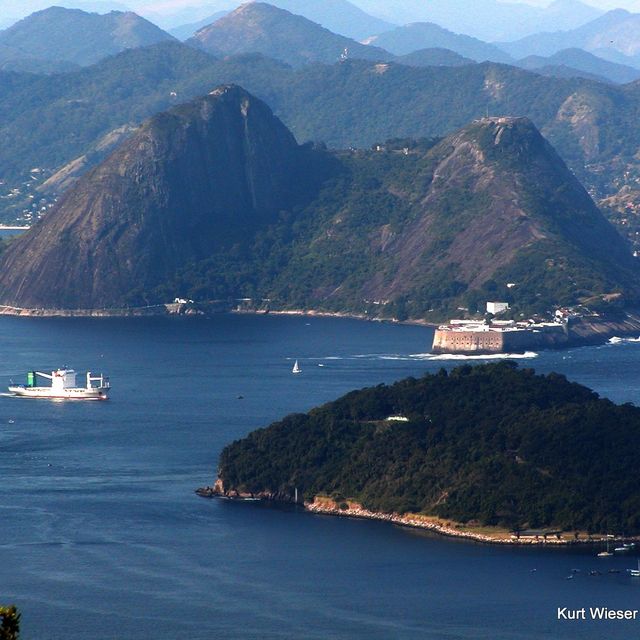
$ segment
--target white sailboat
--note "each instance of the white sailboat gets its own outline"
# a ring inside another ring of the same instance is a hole
[[[301,373],[301,369],[299,365],[298,360],[296,360],[292,369],[292,373],[294,374],[298,374]]]
[[[640,560],[638,560],[638,568],[636,569],[629,569],[627,570],[632,577],[640,577]]]

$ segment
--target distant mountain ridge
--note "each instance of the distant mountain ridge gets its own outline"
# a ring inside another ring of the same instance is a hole
[[[513,62],[512,58],[498,47],[469,36],[454,33],[435,24],[423,22],[409,24],[369,38],[365,42],[385,49],[397,55],[406,55],[425,48],[439,48],[448,49],[462,56],[481,62],[487,60],[504,63]]]
[[[39,59],[45,61],[59,61],[82,66],[90,65],[104,58],[130,48],[135,48],[173,39],[170,35],[135,13],[113,11],[104,15],[88,13],[78,9],[68,9],[55,6],[32,14],[0,33],[0,46],[9,48],[15,52],[20,52],[26,57]]]
[[[270,5],[304,17],[324,27],[337,34],[355,39],[360,40],[374,33],[386,31],[393,28],[394,24],[369,15],[347,0],[271,0]],[[238,7],[226,8],[200,20],[171,29],[169,32],[180,40],[185,40],[193,36],[200,29],[211,24]]]
[[[300,15],[316,23],[337,34],[349,37],[356,40],[360,40],[372,34],[388,30],[395,26],[395,21],[386,21],[367,14],[355,4],[346,0],[271,0],[270,4],[294,14]]]
[[[0,257],[0,303],[19,307],[53,309],[96,309],[164,302],[182,294],[198,300],[269,299],[275,308],[310,308],[409,317],[439,317],[462,304],[475,310],[489,294],[512,300],[524,313],[613,293],[634,301],[640,290],[636,282],[639,271],[627,245],[596,208],[588,194],[528,119],[499,117],[477,121],[441,141],[401,142],[381,152],[331,152],[299,144],[265,104],[237,86],[223,86],[202,97],[151,118],[99,165],[80,179],[36,227],[12,243]],[[506,282],[517,282],[517,292],[508,291]]]
[[[66,61],[39,58],[18,48],[0,44],[0,69],[19,72],[42,73],[46,74],[67,72],[79,69],[79,65]]]
[[[293,66],[299,66],[313,62],[334,63],[346,52],[351,57],[373,60],[387,60],[393,57],[388,52],[374,47],[368,47],[348,38],[336,34],[305,18],[262,2],[247,3],[208,26],[199,30],[187,43],[201,48],[211,53],[229,55],[248,53],[259,53],[285,62]]]
[[[367,147],[390,138],[441,136],[487,113],[523,114],[531,118],[593,195],[607,206],[607,214],[640,250],[635,215],[629,215],[638,200],[640,129],[636,115],[640,89],[637,82],[620,87],[573,77],[547,78],[510,66],[487,63],[456,66],[412,68],[391,62],[380,64],[354,60],[332,65],[310,64],[295,70],[279,62],[254,54],[215,60],[204,52],[170,40],[147,48],[127,50],[90,68],[52,78],[0,72],[3,90],[0,100],[0,160],[1,178],[21,191],[21,197],[1,200],[3,219],[8,222],[37,203],[23,187],[26,180],[36,188],[29,169],[40,166],[46,176],[91,151],[102,137],[120,126],[137,126],[144,118],[204,92],[221,83],[238,83],[269,102],[299,140],[322,140],[332,147]]]
[[[513,57],[521,58],[532,55],[549,56],[568,48],[580,48],[613,61],[636,65],[640,65],[640,14],[635,14],[623,9],[615,9],[573,30],[540,33],[516,41],[496,43]]]
[[[536,7],[524,2],[503,2],[499,0],[431,0],[402,0],[402,2],[388,2],[388,0],[353,0],[356,4],[369,13],[399,24],[418,22],[432,22],[458,33],[463,33],[487,41],[501,41],[512,40],[540,32],[554,29],[573,29],[598,17],[603,12],[579,0],[556,0],[546,7]]]
[[[467,64],[474,64],[476,61],[463,56],[449,49],[436,47],[421,49],[395,58],[396,63],[417,67],[442,66],[461,66]]]
[[[229,11],[220,11],[197,21],[178,26],[169,30],[169,33],[180,41],[184,41],[194,36],[196,32],[202,28],[212,24],[229,13]]]
[[[632,82],[640,78],[640,70],[632,67],[611,62],[580,49],[574,48],[562,50],[548,57],[540,56],[530,56],[518,61],[517,65],[523,68],[535,71],[541,70],[550,66],[559,66],[583,72],[589,75],[622,84]]]

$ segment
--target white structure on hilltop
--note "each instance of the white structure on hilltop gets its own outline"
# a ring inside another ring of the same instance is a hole
[[[490,313],[496,315],[504,312],[509,309],[509,303],[505,302],[488,301],[486,304],[486,309],[487,313]]]

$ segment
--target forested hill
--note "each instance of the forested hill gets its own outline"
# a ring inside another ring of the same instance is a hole
[[[548,526],[602,533],[640,534],[640,499],[637,489],[640,478],[640,408],[627,404],[619,406],[559,374],[537,375],[530,369],[518,369],[514,363],[504,362],[474,367],[467,366],[394,383],[351,392],[338,400],[303,414],[293,414],[226,447],[221,454],[218,474],[226,489],[292,496],[295,487],[308,499],[318,495],[354,499],[373,511],[436,515],[462,522],[474,521],[517,529]],[[389,416],[405,416],[409,422],[387,421]]]
[[[236,86],[223,86],[207,95],[149,119],[107,158],[77,182],[39,224],[10,244],[0,259],[0,304],[30,309],[65,310],[135,307],[164,303],[178,297],[232,306],[249,297],[259,307],[266,299],[271,309],[310,309],[440,321],[463,306],[472,311],[482,310],[487,299],[510,301],[513,314],[543,313],[558,306],[586,303],[606,307],[639,301],[638,267],[627,244],[600,213],[584,189],[529,119],[504,117],[479,119],[443,140],[399,140],[369,152],[330,152],[323,148],[299,144],[265,104]]]
[[[424,137],[445,135],[487,113],[527,116],[534,122],[582,181],[596,192],[615,193],[624,185],[635,191],[640,164],[636,157],[640,136],[636,115],[640,85],[617,87],[580,79],[549,78],[509,66],[486,63],[449,67],[414,68],[395,63],[381,64],[357,60],[331,65],[316,64],[294,70],[281,63],[254,55],[217,60],[179,43],[167,42],[150,47],[127,51],[87,69],[55,77],[0,73],[3,89],[0,99],[0,133],[4,142],[0,151],[1,178],[19,186],[32,167],[54,170],[88,151],[104,136],[120,126],[137,124],[151,115],[206,92],[223,83],[237,83],[267,102],[300,141],[319,140],[334,148],[363,147],[399,136]]]

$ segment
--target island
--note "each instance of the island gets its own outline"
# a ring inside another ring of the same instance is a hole
[[[303,414],[292,414],[227,446],[221,453],[216,484],[198,490],[199,495],[296,503],[313,512],[378,519],[480,541],[513,544],[595,542],[609,536],[630,541],[640,536],[640,495],[637,489],[640,478],[640,408],[627,404],[618,405],[557,373],[542,375],[509,361],[473,366],[465,366],[348,393],[341,398]]]

